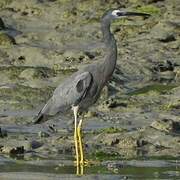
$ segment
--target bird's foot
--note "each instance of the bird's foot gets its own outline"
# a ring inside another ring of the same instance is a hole
[[[85,166],[89,166],[91,163],[89,160],[85,159],[80,161],[80,165]]]
[[[84,160],[80,160],[79,163],[80,166],[87,166],[92,163],[88,160],[86,159]],[[74,164],[77,165],[77,161],[75,159]]]

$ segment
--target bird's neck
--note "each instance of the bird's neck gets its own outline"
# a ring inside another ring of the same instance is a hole
[[[105,49],[106,53],[105,59],[103,63],[104,71],[104,76],[105,74],[107,81],[113,73],[114,70],[116,65],[117,55],[117,50],[116,41],[113,34],[111,33],[110,28],[110,22],[106,21],[107,20],[102,20],[101,27],[103,35],[103,40],[105,44],[106,50]]]

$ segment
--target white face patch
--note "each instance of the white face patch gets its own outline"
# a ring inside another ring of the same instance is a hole
[[[113,10],[112,13],[112,15],[118,17],[117,13],[120,13],[122,11],[118,10]]]

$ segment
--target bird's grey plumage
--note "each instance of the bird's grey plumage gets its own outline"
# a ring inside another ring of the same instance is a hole
[[[106,53],[104,61],[102,61],[88,65],[73,74],[58,86],[55,90],[52,97],[49,100],[39,113],[37,119],[35,123],[43,122],[43,117],[47,115],[54,115],[59,112],[63,112],[70,109],[73,106],[78,106],[80,110],[86,109],[97,101],[98,98],[102,89],[105,85],[113,73],[116,65],[117,55],[117,49],[116,42],[113,35],[110,30],[110,25],[112,20],[116,18],[117,15],[116,12],[121,14],[118,15],[124,16],[123,12],[117,10],[113,11],[111,10],[104,14],[101,21],[101,28],[103,35],[103,39],[105,44],[105,48]],[[115,15],[112,14],[114,11]],[[142,15],[141,13],[138,15]]]

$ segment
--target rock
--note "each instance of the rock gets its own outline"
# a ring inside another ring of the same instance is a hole
[[[102,134],[97,136],[96,139],[97,137],[96,141],[98,141],[102,142],[102,143],[110,146],[117,147],[119,149],[132,149],[137,147],[138,145],[136,137],[133,137],[127,133],[128,134],[124,133],[111,133],[113,134],[106,133],[102,133]]]
[[[2,33],[1,31],[0,36],[0,46],[8,46],[16,44],[15,39],[11,36],[5,33]]]
[[[136,139],[132,137],[124,137],[122,140],[121,138],[117,144],[117,147],[121,149],[128,149],[137,148],[138,146],[137,139]]]
[[[175,67],[175,66],[171,61],[167,61],[165,62],[157,63],[153,68],[154,71],[157,72],[158,72],[173,71]]]
[[[157,25],[152,28],[151,33],[152,37],[162,42],[167,43],[173,41],[177,40],[176,39],[175,35],[174,28],[168,24],[164,22],[159,22]]]
[[[40,131],[39,133],[38,131],[38,136],[41,137],[49,137],[50,135],[46,132]]]
[[[4,8],[12,2],[12,0],[0,0],[0,8]]]
[[[30,80],[28,79],[34,79],[35,77],[35,75],[37,71],[34,69],[25,69],[27,70],[22,71],[20,75],[18,76],[21,78],[22,78]]]
[[[175,77],[175,81],[178,82],[180,82],[180,66],[178,66],[174,68]]]
[[[45,94],[43,90],[43,89],[37,88],[31,88],[27,86],[22,86],[16,85],[15,87],[9,88],[0,88],[0,94],[7,98],[10,97],[11,97],[7,102],[7,99],[3,99],[0,101],[0,105],[2,109],[11,110],[15,109],[17,110],[29,109],[36,108],[34,107],[41,102],[42,104],[48,96],[49,97],[52,92],[52,88],[51,91],[48,86],[46,89],[44,89],[46,92]],[[21,119],[22,118],[23,120],[23,117],[19,118]],[[46,94],[49,93],[49,95]]]
[[[148,4],[160,2],[166,1],[164,0],[142,0],[143,2]]]
[[[65,51],[63,55],[64,57],[64,61],[70,63],[74,63],[74,62],[78,63],[82,63],[84,61],[88,61],[89,60],[89,56],[88,56],[85,54],[81,52],[73,51],[67,50],[69,51]]]
[[[153,79],[156,80],[160,81],[161,82],[168,82],[166,81],[170,82],[175,80],[176,73],[175,70],[175,65],[174,63],[170,61],[168,61],[161,63],[157,63],[153,68]]]
[[[17,154],[24,154],[25,150],[24,151],[24,146],[19,146],[21,147],[12,148],[9,152],[9,153],[14,155]]]
[[[107,166],[108,170],[113,171],[115,173],[119,173],[122,168],[123,168],[123,164],[118,163],[114,162],[111,162],[107,164]],[[126,176],[123,177],[124,180],[127,179],[128,179],[128,176],[126,179]]]
[[[174,154],[177,154],[179,150],[178,150],[180,147],[180,143],[177,142],[180,141],[180,139],[177,133],[179,133],[179,130],[178,131],[176,127],[175,129],[176,129],[173,133],[169,133],[173,131],[171,131],[171,123],[169,123],[170,125],[159,125],[159,123],[156,127],[160,129],[156,129],[151,127],[145,127],[145,128],[141,130],[140,138],[144,138],[142,139],[147,142],[147,147],[146,145],[144,146],[148,148],[145,150],[150,154],[154,154],[159,151],[159,153],[164,151],[165,154],[169,152],[170,153],[174,152]],[[175,133],[175,134],[173,137],[172,134]],[[179,127],[177,128],[179,129]]]
[[[175,80],[176,78],[176,73],[172,71],[166,71],[162,72],[158,72],[152,76],[155,76],[153,77],[155,81],[164,82],[162,83],[167,82],[171,82]]]
[[[30,142],[30,145],[32,149],[36,149],[42,146],[43,144],[44,143],[34,140]]]
[[[60,72],[58,73],[53,70],[53,69],[43,67],[39,67],[37,68],[25,68],[19,73],[18,74],[18,79],[20,79],[22,85],[27,86],[33,88],[48,88],[48,86],[57,87],[57,86],[63,78],[64,76],[59,77]]]
[[[4,153],[5,153],[9,154],[12,149],[11,147],[7,146],[6,147],[2,146],[1,148],[1,152]]]
[[[159,39],[160,41],[166,43],[174,41],[176,41],[175,35],[173,34],[167,34],[166,37],[165,35],[163,39],[163,37]]]
[[[90,110],[83,116],[86,118],[96,117],[97,115],[98,114],[94,111],[90,111]]]
[[[7,131],[2,129],[0,126],[0,138],[8,137],[7,136]]]
[[[25,151],[24,146],[10,147],[12,146],[6,146],[2,148],[2,153],[15,155],[20,154],[24,154]]]
[[[170,133],[171,131],[171,133],[173,132],[175,133],[179,132],[180,134],[180,122],[176,122],[170,119],[164,119],[160,120],[157,120],[153,122],[152,121],[151,127],[152,127],[158,130],[163,131]]]
[[[1,17],[0,20],[0,30],[1,30],[5,29],[5,25]]]

